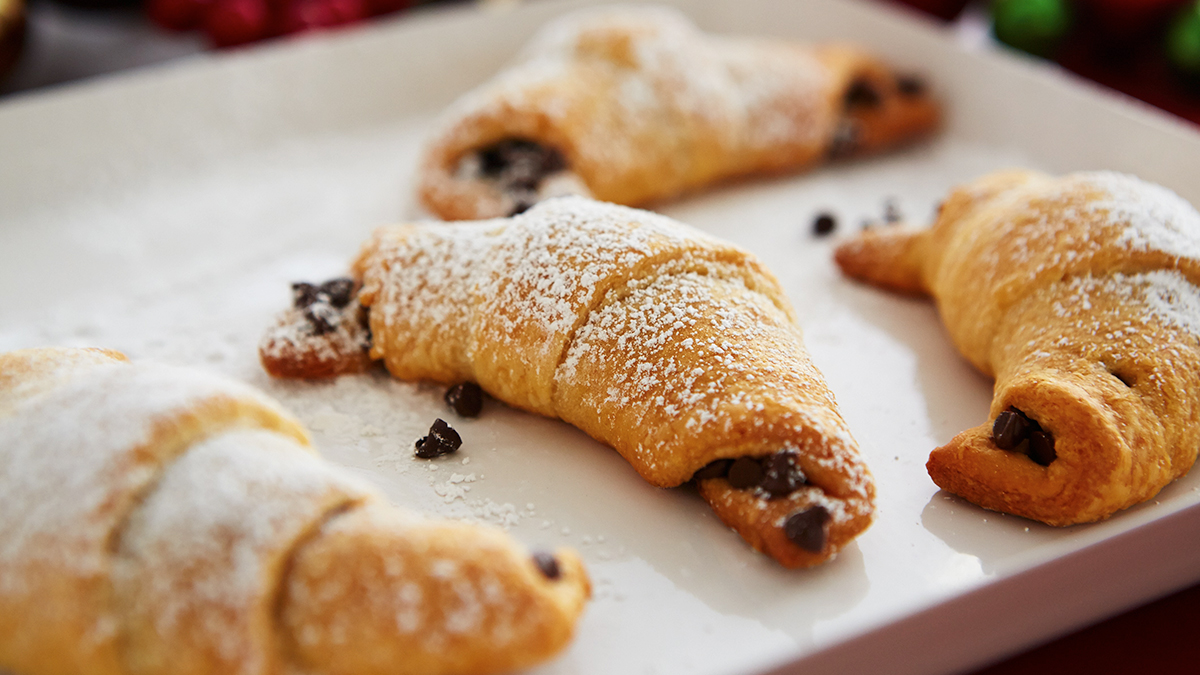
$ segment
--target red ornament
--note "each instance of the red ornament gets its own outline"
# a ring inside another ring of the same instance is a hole
[[[272,16],[266,0],[215,0],[205,18],[204,25],[205,31],[213,45],[219,47],[231,47],[263,39],[271,35]]]

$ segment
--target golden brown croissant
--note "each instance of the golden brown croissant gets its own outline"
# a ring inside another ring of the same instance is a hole
[[[997,173],[956,189],[944,203],[932,230],[898,228],[869,232],[837,249],[837,261],[847,275],[902,292],[933,295],[953,342],[974,366],[997,379],[989,422],[963,432],[931,454],[926,468],[937,485],[985,507],[1059,525],[1096,521],[1149,498],[1192,466],[1200,446],[1200,269],[1200,213],[1170,191],[1129,176],[1103,172],[1074,174],[1058,178],[1025,171]]]
[[[656,214],[569,196],[546,201],[515,218],[455,224],[405,225],[380,229],[364,248],[353,269],[362,286],[357,300],[370,311],[371,352],[396,378],[454,383],[470,380],[509,405],[567,421],[614,448],[650,483],[669,488],[693,479],[720,517],[754,546],[791,568],[824,562],[869,525],[873,510],[873,484],[830,391],[806,354],[790,305],[772,274],[751,254]],[[292,366],[309,362],[308,336],[288,340],[278,328],[268,333],[261,352],[266,369],[274,375],[304,376]],[[317,329],[297,322],[295,308],[281,319],[283,326],[302,336]]]
[[[423,520],[388,505],[372,488],[315,456],[300,425],[268,398],[246,386],[190,370],[127,362],[120,354],[98,350],[41,349],[0,354],[0,545],[0,670],[22,675],[171,673],[177,675],[264,675],[274,673],[491,673],[523,667],[548,658],[567,642],[590,588],[578,558],[567,550],[533,559],[500,532],[471,525]]]
[[[573,193],[634,207],[740,176],[799,170],[828,158],[872,153],[929,132],[939,120],[939,108],[917,77],[899,77],[861,49],[845,45],[804,46],[778,41],[706,36],[673,9],[624,7],[587,10],[561,18],[542,29],[518,63],[457,102],[444,116],[427,149],[421,166],[419,197],[429,210],[443,219],[474,219],[511,215],[548,196]]]

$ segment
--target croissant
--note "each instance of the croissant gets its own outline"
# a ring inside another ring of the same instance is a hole
[[[920,78],[896,75],[873,56],[854,46],[835,44],[808,46],[779,41],[707,36],[676,11],[660,7],[586,9],[551,22],[532,40],[517,63],[459,100],[444,114],[424,151],[417,190],[424,206],[445,220],[509,216],[548,196],[579,194],[630,206],[644,205],[739,176],[797,171],[827,159],[874,153],[933,130],[941,110]]]
[[[472,381],[508,405],[569,422],[619,452],[643,478],[655,486],[672,487],[693,479],[718,516],[754,546],[789,567],[811,566],[828,559],[870,524],[873,511],[874,486],[830,391],[806,353],[789,303],[772,274],[752,254],[659,215],[575,197],[560,197],[513,218],[453,224],[403,225],[378,229],[352,267],[361,287],[347,314],[367,308],[372,359],[381,359],[395,378],[450,383]],[[291,309],[269,333],[259,351],[268,373],[288,377],[307,376],[295,366],[314,362],[310,341],[317,330]]]
[[[99,350],[41,349],[0,354],[0,532],[0,670],[20,675],[142,674],[211,675],[422,673],[492,673],[531,665],[558,651],[568,639],[590,589],[579,559],[568,550],[532,559],[501,532],[471,525],[422,520],[387,504],[375,490],[315,455],[301,426],[271,400],[247,386],[186,369],[127,362],[121,354]]]
[[[996,379],[989,421],[963,432],[932,452],[926,468],[937,485],[984,507],[1060,526],[1099,520],[1148,499],[1191,468],[1200,447],[1200,245],[1200,213],[1169,190],[1129,176],[1100,172],[1051,177],[1026,170],[993,174],[952,191],[931,230],[899,228],[868,232],[836,249],[836,260],[846,275],[901,292],[933,295],[953,343],[975,367]]]

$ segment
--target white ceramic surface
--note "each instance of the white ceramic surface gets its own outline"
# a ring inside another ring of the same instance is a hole
[[[760,672],[936,674],[965,668],[1200,579],[1200,474],[1183,478],[1151,501],[1098,525],[1057,529],[976,508],[938,491],[923,469],[928,450],[986,418],[991,389],[949,346],[932,305],[857,286],[840,278],[829,258],[835,240],[810,236],[811,219],[822,209],[838,214],[843,235],[865,218],[879,218],[889,197],[913,220],[924,221],[950,186],[990,170],[1017,165],[1056,171],[1099,168],[1133,172],[1200,204],[1200,133],[1014,56],[965,50],[952,35],[883,7],[831,0],[681,0],[678,4],[708,30],[863,42],[931,80],[948,105],[948,126],[936,141],[882,158],[837,165],[804,175],[734,185],[663,207],[666,213],[754,250],[775,270],[796,304],[813,358],[826,375],[878,481],[877,523],[834,562],[816,570],[789,572],[750,550],[691,491],[649,488],[613,453],[567,425],[492,405],[479,420],[455,421],[466,442],[458,456],[429,463],[410,459],[411,444],[444,409],[440,389],[363,375],[325,384],[271,382],[257,366],[255,344],[273,314],[289,302],[288,282],[335,277],[374,225],[419,215],[411,196],[417,150],[436,113],[455,96],[491,75],[544,20],[583,3],[541,2],[504,14],[457,8],[332,36],[201,58],[42,94],[13,97],[0,106],[0,350],[49,344],[105,345],[144,358],[208,367],[250,381],[283,400],[309,424],[325,454],[378,482],[399,503],[440,514],[500,523],[531,546],[571,545],[582,551],[597,589],[572,648],[538,674],[727,674]]]

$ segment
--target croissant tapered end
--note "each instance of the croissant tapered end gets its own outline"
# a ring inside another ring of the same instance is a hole
[[[841,244],[835,250],[834,258],[842,272],[848,277],[897,292],[912,295],[925,295],[927,291],[922,275],[922,247],[927,231],[905,226],[882,229],[873,229]]]
[[[283,598],[281,617],[294,639],[291,648],[308,669],[328,675],[387,672],[401,675],[511,672],[545,660],[566,645],[590,592],[590,583],[578,556],[570,550],[532,556],[511,545],[503,532],[478,526],[435,523],[403,516],[379,506],[370,506],[336,517],[296,553]]]
[[[1060,526],[1103,520],[1117,510],[1139,502],[1158,491],[1160,485],[1134,467],[1135,451],[1123,437],[1116,418],[1102,400],[1085,389],[1091,384],[1081,380],[1029,378],[1005,388],[1007,404],[989,422],[967,430],[932,452],[925,467],[936,485],[985,508]],[[1005,422],[1012,418],[1037,430],[1036,439],[1030,431],[1005,439]]]

